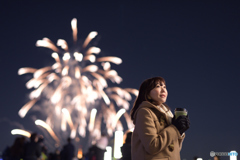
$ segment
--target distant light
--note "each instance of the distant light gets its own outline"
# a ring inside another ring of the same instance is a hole
[[[197,160],[204,160],[201,158],[197,158]]]
[[[77,158],[80,159],[83,157],[82,148],[79,148],[78,151]]]
[[[104,160],[111,160],[112,158],[112,147],[108,146],[106,148],[106,152],[104,154]]]
[[[115,131],[114,146],[114,158],[119,159],[122,157],[121,148],[123,144],[123,131]]]

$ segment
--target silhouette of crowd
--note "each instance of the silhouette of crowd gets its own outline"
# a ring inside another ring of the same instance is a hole
[[[60,156],[62,160],[72,160],[74,156],[75,151],[75,147],[74,146],[71,142],[71,138],[69,138],[66,140],[69,142],[65,145],[64,146],[60,153]]]
[[[95,143],[97,144],[92,145],[89,149],[87,153],[85,155],[84,160],[86,159],[87,160],[103,160],[104,158],[104,153],[106,152],[106,148],[108,144],[108,136],[107,136],[104,134],[102,134],[101,138]]]
[[[25,137],[21,136],[22,137],[16,137],[11,147],[6,147],[4,151],[2,153],[2,159],[5,160],[78,160],[76,153],[75,147],[72,143],[72,142],[71,138],[67,138],[67,143],[63,146],[60,148],[62,149],[58,148],[53,152],[49,153],[47,148],[44,144],[44,137],[41,135],[36,134],[38,133],[32,133],[29,139]],[[106,134],[102,134],[101,138],[96,141],[96,143],[89,147],[87,152],[84,154],[80,160],[104,160],[104,155],[106,151],[106,146],[107,148],[109,138]],[[132,132],[128,132],[125,142],[121,149],[123,157],[122,156],[121,160],[131,160],[131,138]]]
[[[63,146],[62,150],[56,149],[54,153],[48,153],[47,147],[44,144],[44,140],[43,136],[39,135],[36,133],[32,133],[29,141],[27,138],[23,137],[16,137],[12,146],[8,147],[6,147],[4,151],[2,153],[2,159],[5,160],[73,160],[75,156],[75,146],[71,143],[71,139],[69,138],[67,139],[68,143],[67,144]]]

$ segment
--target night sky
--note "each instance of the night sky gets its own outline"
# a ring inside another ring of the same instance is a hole
[[[51,56],[51,50],[40,48],[35,46],[36,41],[46,37],[56,43],[58,39],[65,39],[71,46],[72,40],[71,20],[76,17],[78,21],[78,39],[85,39],[90,31],[98,31],[97,46],[102,49],[101,56],[117,56],[123,60],[123,64],[113,66],[124,80],[118,87],[125,88],[134,88],[138,89],[143,80],[155,76],[161,76],[165,78],[169,94],[167,104],[173,109],[179,107],[187,108],[191,122],[190,129],[186,132],[186,136],[181,153],[183,159],[191,160],[193,156],[199,156],[210,160],[209,151],[222,152],[228,152],[235,149],[240,154],[240,73],[240,1],[227,1],[223,2],[215,1],[208,2],[192,1],[177,2],[177,1],[127,2],[115,1],[102,3],[77,1],[55,2],[38,1],[30,2],[0,2],[0,43],[1,50],[0,65],[1,71],[0,108],[0,152],[8,145],[12,145],[15,136],[10,135],[11,130],[17,128],[21,125],[27,130],[35,130],[34,122],[27,116],[22,120],[18,115],[18,111],[28,100],[29,91],[25,88],[25,84],[30,77],[25,75],[17,76],[18,69],[22,67],[30,67],[39,68],[53,64],[54,60]],[[222,157],[223,160],[229,157]]]

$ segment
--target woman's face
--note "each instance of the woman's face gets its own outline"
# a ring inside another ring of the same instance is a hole
[[[166,87],[166,85],[164,83],[158,82],[155,87],[155,88],[152,89],[149,94],[151,100],[152,99],[157,105],[162,105],[160,104],[165,103],[167,98],[168,94]]]

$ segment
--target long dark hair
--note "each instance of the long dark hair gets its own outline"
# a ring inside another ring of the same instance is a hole
[[[131,110],[131,117],[132,121],[134,118],[134,114],[135,112],[143,101],[148,101],[152,103],[153,102],[152,100],[148,98],[148,96],[151,90],[155,88],[157,84],[158,83],[163,84],[161,83],[166,84],[164,78],[160,77],[155,77],[147,79],[140,85],[139,91],[139,94],[136,99],[134,103],[133,108]],[[169,108],[166,104],[165,106],[169,109]]]

